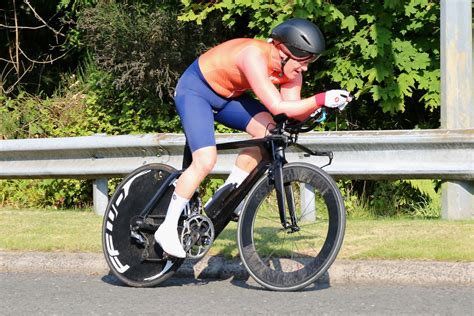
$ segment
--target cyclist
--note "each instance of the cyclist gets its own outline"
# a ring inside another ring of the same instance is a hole
[[[155,234],[155,239],[167,254],[183,259],[186,255],[179,240],[177,228],[179,218],[184,208],[204,178],[212,171],[217,159],[214,130],[214,120],[232,128],[246,132],[254,138],[263,138],[274,125],[272,115],[284,113],[291,118],[302,120],[322,106],[343,109],[351,99],[349,93],[344,90],[331,90],[301,100],[302,74],[325,50],[325,39],[319,28],[309,21],[295,18],[285,21],[273,29],[269,41],[240,38],[225,42],[207,51],[192,63],[179,79],[176,89],[175,102],[192,155],[192,163],[182,174],[178,180],[164,221]],[[239,186],[261,158],[260,150],[256,147],[244,149],[239,155],[225,185],[231,183]],[[259,100],[253,98],[245,91],[252,91]]]

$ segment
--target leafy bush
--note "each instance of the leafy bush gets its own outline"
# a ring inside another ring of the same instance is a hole
[[[122,91],[131,91],[134,97],[142,100],[146,97],[151,97],[155,101],[170,102],[172,99],[174,87],[179,76],[192,61],[210,45],[215,44],[219,36],[214,36],[217,32],[217,25],[211,21],[207,24],[205,29],[190,23],[177,22],[177,8],[165,10],[159,6],[144,3],[120,4],[111,2],[101,4],[93,8],[83,11],[78,21],[78,28],[82,32],[84,45],[93,51],[95,60],[100,69],[108,73],[113,77],[112,84],[114,89]]]
[[[346,129],[394,129],[439,128],[440,82],[439,27],[440,3],[428,0],[393,0],[356,2],[347,0],[332,2],[317,0],[303,0],[295,1],[277,0],[269,2],[262,0],[248,0],[199,2],[184,0],[185,9],[180,19],[203,24],[211,14],[218,14],[229,27],[245,23],[251,31],[248,35],[265,38],[276,25],[291,17],[305,18],[315,22],[325,34],[328,49],[325,55],[311,67],[305,77],[304,93],[309,94],[339,87],[347,89],[355,94],[356,98],[343,114],[330,118],[323,128],[331,130]],[[385,216],[420,213],[419,210],[437,203],[404,181],[391,182],[387,181],[363,182],[365,190],[358,191],[361,181],[345,181],[343,187],[346,192],[349,214],[364,216]]]
[[[211,23],[204,29],[189,23],[176,23],[177,11],[176,1],[162,1],[151,4],[144,4],[139,1],[129,1],[123,4],[105,3],[92,7],[89,0],[80,2],[81,11],[77,30],[70,44],[79,43],[91,52],[83,57],[82,64],[75,75],[63,75],[61,84],[53,95],[33,95],[22,92],[15,98],[0,96],[0,119],[0,138],[9,139],[90,135],[95,133],[120,134],[159,132],[177,132],[181,130],[181,125],[173,107],[172,94],[178,76],[205,48],[214,44],[227,34],[225,30],[217,36],[218,23]],[[80,207],[92,203],[90,181],[64,180],[10,180],[0,182],[0,200],[2,204],[21,206],[49,206],[63,208]],[[63,8],[72,3],[65,0]]]
[[[81,134],[80,128],[84,119],[83,114],[85,110],[84,95],[82,91],[78,88],[78,83],[74,75],[63,79],[64,86],[51,97],[39,95],[34,95],[21,91],[15,98],[3,96],[0,96],[0,117],[2,124],[0,124],[0,139],[40,138],[49,137],[74,136]]]
[[[345,198],[345,204],[348,216],[358,218],[370,218],[400,216],[406,216],[418,218],[439,218],[441,211],[441,203],[440,192],[437,193],[438,181],[424,180],[378,181],[339,181],[339,186]]]
[[[272,27],[289,17],[296,16],[316,21],[326,34],[329,50],[306,75],[305,94],[341,86],[355,92],[358,98],[346,112],[327,122],[322,128],[327,129],[433,128],[439,126],[439,3],[426,0],[414,0],[371,2],[305,0],[295,1],[277,0],[270,2],[261,0],[211,1],[183,1],[185,13],[178,18],[179,1],[164,0],[151,3],[135,0],[122,2],[86,0],[62,0],[58,6],[62,10],[72,10],[70,18],[80,15],[76,28],[69,29],[69,44],[80,57],[82,65],[75,74],[62,75],[61,84],[55,93],[32,95],[21,91],[16,99],[0,95],[0,139],[90,135],[95,133],[120,134],[158,132],[179,132],[181,127],[172,102],[173,90],[178,76],[203,50],[231,37],[242,36],[267,36]],[[350,193],[347,201],[349,213],[367,212],[372,216],[411,213],[436,218],[437,206],[427,216],[425,205],[436,205],[433,199],[424,195],[409,182],[366,182],[364,194],[359,191],[360,182],[350,181],[344,184],[343,189]],[[71,180],[14,180],[0,182],[0,203],[46,205],[58,207],[72,207],[91,203],[90,182]],[[219,180],[212,180],[205,183],[203,192],[208,198],[211,190],[219,185]],[[231,131],[218,124],[216,131],[225,132]],[[205,22],[205,27],[185,21]],[[220,20],[230,27],[222,27]]]
[[[59,209],[70,208],[83,208],[90,207],[92,203],[91,196],[92,186],[90,181],[81,180],[49,179],[47,180],[0,180],[0,207],[7,206],[11,206],[19,208],[30,207],[42,207]]]

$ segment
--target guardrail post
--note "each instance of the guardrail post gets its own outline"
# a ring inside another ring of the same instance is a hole
[[[472,54],[472,0],[441,0],[441,126],[446,129],[469,128],[474,126],[474,117],[473,94],[474,88]],[[446,219],[463,219],[474,218],[474,182],[447,182],[442,185],[442,217]]]
[[[457,220],[462,219],[467,219],[474,218],[474,183],[470,182],[448,182],[443,184],[442,201],[442,218],[447,219]]]
[[[316,219],[316,209],[315,200],[314,187],[310,185],[305,183],[300,183],[300,199],[301,209],[302,213],[301,218],[302,221],[310,221],[314,222]]]
[[[103,216],[105,212],[108,202],[108,180],[104,178],[100,179],[98,179],[94,180],[93,185],[93,206],[94,212],[98,215]]]

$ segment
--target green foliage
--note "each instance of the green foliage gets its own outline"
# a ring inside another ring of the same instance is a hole
[[[25,92],[20,92],[15,98],[0,96],[0,139],[34,138],[72,136],[81,135],[79,128],[83,121],[83,112],[85,107],[83,102],[84,96],[72,83],[64,89],[65,93],[56,94],[51,97],[43,97],[29,94]],[[75,79],[72,75],[71,79]]]
[[[127,89],[122,91],[114,89],[113,84],[113,77],[104,71],[98,69],[90,64],[83,77],[87,86],[87,94],[84,100],[85,104],[85,114],[87,119],[83,124],[83,130],[94,133],[105,133],[109,135],[158,132],[177,132],[180,128],[180,121],[176,114],[173,106],[169,103],[162,103],[152,98],[139,99],[135,97],[133,93]]]
[[[305,76],[305,85],[303,93],[310,94],[320,91],[342,87],[355,94],[356,100],[340,115],[330,117],[320,128],[332,130],[346,129],[388,129],[435,128],[439,126],[440,85],[439,24],[440,11],[439,2],[426,0],[378,1],[368,1],[356,2],[347,0],[332,2],[317,0],[276,0],[271,2],[262,0],[227,0],[210,2],[182,0],[184,8],[180,20],[203,24],[212,15],[219,14],[222,20],[230,27],[245,25],[251,30],[246,36],[267,37],[273,27],[291,17],[305,18],[315,22],[325,34],[328,49],[325,55],[315,63]],[[364,189],[359,190],[360,182],[348,181],[343,185],[349,214],[353,216],[372,217],[406,214],[436,217],[437,201],[421,193],[412,183],[403,181],[393,182],[386,181],[364,182]],[[430,214],[425,213],[427,209],[434,209]]]
[[[325,57],[326,65],[317,65],[318,73],[307,76],[310,87],[314,88],[316,80],[326,88],[339,86],[354,92],[359,99],[358,103],[380,106],[384,112],[392,113],[405,111],[407,105],[426,108],[433,112],[439,105],[440,78],[439,65],[439,3],[427,0],[414,0],[373,2],[365,1],[355,4],[351,1],[341,1],[333,3],[320,0],[278,0],[270,2],[262,0],[243,0],[196,3],[192,1],[183,0],[184,12],[180,19],[200,23],[207,19],[210,12],[221,12],[222,19],[230,26],[243,17],[248,17],[248,26],[257,32],[258,36],[268,36],[271,29],[279,23],[291,17],[299,17],[311,20],[318,24],[326,35],[329,48]]]
[[[93,52],[95,62],[100,69],[110,74],[112,78],[112,88],[118,91],[130,91],[134,98],[141,100],[152,98],[154,102],[171,102],[175,85],[179,76],[196,57],[209,46],[216,43],[217,38],[208,34],[215,34],[217,25],[211,21],[207,24],[205,29],[190,23],[177,22],[177,8],[165,10],[159,5],[138,1],[134,3],[103,3],[83,11],[78,21],[78,28],[83,35],[82,43]]]
[[[420,201],[415,204],[413,212],[414,217],[425,218],[441,218],[441,192],[437,191],[437,187],[440,185],[440,181],[424,180],[405,180],[404,182],[408,183],[412,188],[420,192],[421,196]]]
[[[33,206],[59,209],[72,208],[84,208],[91,205],[91,199],[90,199],[92,187],[91,182],[83,180],[47,179],[49,180],[0,180],[0,207],[11,206],[18,208],[29,207]]]
[[[430,180],[413,180],[391,181],[350,181],[339,181],[339,187],[345,199],[345,205],[349,217],[356,218],[368,218],[391,217],[396,216],[431,219],[436,218],[440,218],[441,206],[441,202],[440,193],[435,191],[436,183]]]
[[[203,203],[206,203],[213,195],[217,190],[220,187],[224,184],[224,180],[222,179],[216,179],[206,178],[202,183],[200,187],[200,192],[201,198]]]
[[[41,94],[35,95],[20,91],[16,98],[0,95],[0,139],[76,136],[104,133],[111,135],[120,134],[181,131],[181,125],[171,98],[177,77],[184,69],[202,50],[219,40],[219,36],[208,36],[217,30],[217,25],[207,25],[205,30],[188,23],[176,23],[176,3],[172,1],[162,1],[151,4],[129,1],[125,4],[105,3],[93,7],[94,0],[66,1],[59,3],[60,10],[70,10],[70,17],[80,14],[77,28],[71,30],[69,45],[80,45],[82,49],[87,48],[90,52],[84,56],[76,74],[63,74],[59,85],[52,95]],[[80,207],[91,203],[90,182],[71,180],[13,180],[1,182],[0,195],[2,204],[20,206]]]

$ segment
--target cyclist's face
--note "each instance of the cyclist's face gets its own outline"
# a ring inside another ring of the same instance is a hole
[[[307,61],[298,61],[290,58],[286,64],[284,68],[284,72],[287,78],[291,79],[290,80],[295,78],[300,75],[304,72],[307,71],[310,61],[306,60]]]

